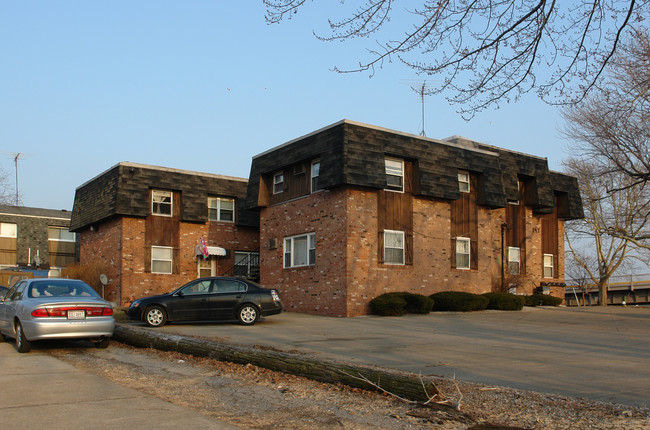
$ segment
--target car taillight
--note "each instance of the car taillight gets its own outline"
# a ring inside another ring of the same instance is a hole
[[[31,312],[31,316],[36,318],[43,317],[67,317],[67,313],[71,310],[75,311],[84,310],[86,317],[97,316],[109,316],[113,315],[113,311],[112,307],[47,307],[45,308],[38,308]]]
[[[280,298],[276,290],[271,290],[272,299],[275,301],[279,301],[280,299]]]

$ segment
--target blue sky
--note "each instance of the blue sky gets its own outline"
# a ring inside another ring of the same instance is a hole
[[[20,197],[24,206],[72,210],[75,188],[121,161],[126,161],[248,178],[252,156],[345,118],[418,135],[422,128],[420,99],[407,82],[423,79],[398,62],[388,64],[371,78],[367,73],[339,74],[330,70],[334,67],[354,67],[364,55],[363,47],[373,40],[350,43],[324,43],[313,37],[312,30],[325,32],[330,11],[312,3],[295,18],[280,25],[266,25],[262,0],[233,2],[188,0],[184,1],[26,1],[1,3],[0,12],[0,169],[9,174],[10,185],[14,187],[14,155],[21,152],[18,167]],[[426,135],[437,139],[458,134],[482,142],[548,158],[551,169],[560,170],[567,143],[557,135],[562,122],[558,110],[541,102],[532,93],[519,102],[482,112],[467,123],[440,97],[426,97],[425,112]]]

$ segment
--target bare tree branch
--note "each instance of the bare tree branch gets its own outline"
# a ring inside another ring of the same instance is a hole
[[[375,35],[378,48],[367,48],[367,59],[359,62],[358,67],[334,67],[341,73],[370,71],[371,76],[389,60],[395,57],[418,73],[442,77],[440,85],[430,91],[434,94],[445,92],[448,101],[459,106],[459,111],[467,118],[490,106],[519,98],[522,94],[533,91],[549,103],[564,105],[580,101],[601,82],[620,47],[633,33],[633,26],[650,16],[650,0],[479,0],[421,0],[420,6],[406,12],[408,17],[398,25],[391,25],[391,17],[401,18],[405,11],[397,8],[394,0],[348,0],[340,4],[344,18],[337,21],[329,20],[330,34],[316,36],[323,41],[344,40]],[[263,0],[267,10],[267,22],[276,23],[295,14],[298,9],[306,6],[306,0]],[[650,86],[647,82],[643,91],[647,92]]]

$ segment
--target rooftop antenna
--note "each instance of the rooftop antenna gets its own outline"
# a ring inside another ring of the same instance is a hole
[[[410,88],[420,96],[420,101],[422,106],[421,111],[421,120],[422,128],[419,135],[426,137],[425,128],[425,96],[430,94],[429,88],[429,84],[426,83],[426,80],[421,81],[417,80],[406,80],[405,83],[409,84]]]
[[[19,202],[20,200],[19,196],[18,175],[18,161],[20,157],[21,153],[16,153],[15,155],[14,153],[15,174],[15,186],[16,190],[15,199],[15,206],[19,206]]]

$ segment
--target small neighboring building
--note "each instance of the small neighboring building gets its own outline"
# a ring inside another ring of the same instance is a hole
[[[81,264],[98,263],[104,265],[109,282],[105,292],[106,299],[123,305],[139,297],[167,292],[195,278],[203,276],[232,275],[259,278],[259,223],[257,214],[247,212],[242,204],[246,195],[247,179],[124,162],[121,162],[77,188],[70,228],[80,236],[80,260]]]
[[[505,290],[525,295],[543,287],[563,298],[564,266],[564,220],[582,218],[583,211],[576,178],[548,170],[547,159],[506,150],[457,137],[442,141],[344,120],[253,157],[245,207],[259,212],[260,234],[261,281],[266,287],[278,289],[287,310],[335,316],[355,316],[369,313],[369,300],[385,292],[406,291],[428,295],[439,291],[456,290],[477,293]]]
[[[4,205],[0,205],[0,269],[14,268],[33,271],[39,276],[59,276],[61,269],[68,265],[78,261],[78,246],[75,234],[69,230],[71,215],[70,211]]]

